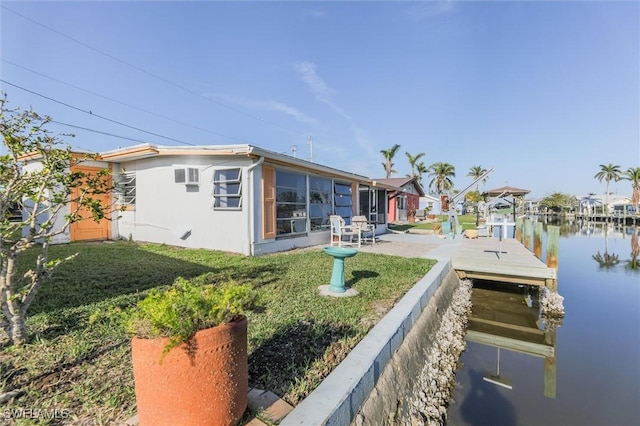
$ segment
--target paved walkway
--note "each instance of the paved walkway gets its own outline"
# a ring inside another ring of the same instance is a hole
[[[359,250],[363,252],[368,252],[407,257],[414,257],[429,258],[439,260],[449,260],[460,248],[464,239],[461,235],[453,239],[445,238],[441,238],[433,234],[422,234],[404,233],[402,234],[390,233],[378,236],[376,244],[363,244]]]

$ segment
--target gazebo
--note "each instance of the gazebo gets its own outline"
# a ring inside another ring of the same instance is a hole
[[[512,197],[514,202],[508,201],[513,207],[513,218],[515,223],[516,217],[516,209],[515,207],[518,201],[524,200],[524,196],[530,192],[530,190],[509,186],[505,186],[496,188],[485,191],[481,194],[486,202],[492,199],[499,198]]]

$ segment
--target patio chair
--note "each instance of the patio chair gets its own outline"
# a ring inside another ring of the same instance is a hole
[[[352,225],[351,226],[355,231],[356,228],[360,230],[360,237],[362,241],[366,242],[371,241],[372,245],[375,244],[375,233],[376,229],[375,224],[369,224],[365,216],[354,216],[351,221]]]
[[[330,215],[331,242],[330,240],[331,246],[336,245],[341,248],[343,244],[354,244],[354,237],[356,237],[358,247],[361,247],[361,233],[359,228],[347,225],[342,217],[337,215]],[[343,237],[349,237],[349,242],[343,241]]]

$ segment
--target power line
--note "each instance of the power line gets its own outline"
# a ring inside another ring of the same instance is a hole
[[[49,121],[53,123],[69,127],[83,130],[104,135],[118,138],[132,141],[142,143],[151,143],[148,141],[142,140],[128,137],[114,134],[107,132],[93,129],[80,126],[67,123],[61,122],[54,120]]]
[[[70,108],[87,114],[110,122],[158,137],[187,145],[194,145],[194,144],[173,138],[152,132],[109,118],[93,112],[90,110],[84,110],[80,108],[58,100],[9,82],[1,78],[0,81],[4,83],[19,89],[43,98]]]
[[[185,126],[214,135],[228,139],[232,139],[244,143],[249,143],[248,141],[231,136],[226,135],[183,122],[136,106],[98,93],[72,84],[44,74],[39,72],[17,64],[3,58],[2,61],[16,67],[40,76],[59,83],[87,93],[110,101],[151,115]]]
[[[2,4],[0,7],[26,20],[44,28],[93,51],[134,69],[138,71],[179,89],[240,114],[244,115],[251,118],[281,129],[293,135],[299,136],[299,134],[277,124],[245,112],[201,94],[174,82],[121,59],[65,34],[46,25],[32,19],[9,8]]]

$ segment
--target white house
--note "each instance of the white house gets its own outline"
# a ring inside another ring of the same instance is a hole
[[[606,206],[607,213],[633,214],[633,207],[630,197],[622,195],[609,193],[608,196],[606,194],[598,195],[588,195],[579,198],[580,206],[580,212],[584,214],[604,213],[605,207]]]
[[[124,209],[113,216],[113,220],[100,223],[104,230],[103,235],[86,234],[71,229],[56,242],[90,239],[127,239],[195,248],[205,248],[251,255],[257,255],[330,242],[329,214],[343,215],[348,224],[353,215],[365,215],[377,228],[378,233],[386,232],[387,216],[387,189],[397,189],[362,176],[281,154],[251,145],[229,145],[177,147],[143,144],[101,153],[100,162],[91,166],[109,167],[120,184],[113,201]],[[78,227],[91,226],[92,220],[78,222]]]

